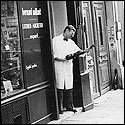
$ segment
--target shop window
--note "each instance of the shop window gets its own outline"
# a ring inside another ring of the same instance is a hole
[[[20,42],[19,31],[18,17],[17,10],[17,6],[16,1],[1,1],[1,98],[3,98],[7,96],[13,95],[15,93],[20,91],[23,87],[22,83],[22,79],[21,54]]]

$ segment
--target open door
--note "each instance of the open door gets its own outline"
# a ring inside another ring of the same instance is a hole
[[[91,93],[89,72],[84,72],[85,70],[85,65],[87,65],[83,62],[85,61],[84,58],[78,58],[73,60],[74,65],[73,69],[74,77],[73,91],[74,97],[74,106],[77,107],[83,107],[83,111],[85,111],[91,108],[93,108],[93,103]],[[74,25],[76,27],[77,31],[75,36],[73,40],[75,41],[78,46],[82,49],[85,49],[83,34],[83,26],[81,8],[81,2],[77,1],[69,1],[71,2],[66,2],[67,4],[67,11],[68,23]]]
[[[91,93],[94,99],[95,98],[99,96],[100,96],[99,89],[97,72],[96,57],[95,48],[91,48],[93,49],[88,53],[86,55],[84,58],[84,62],[83,60],[84,66],[84,72],[89,72],[89,77],[90,83]],[[81,6],[81,10],[82,8],[81,12],[83,21],[82,20],[83,30],[83,45],[85,49],[89,48],[90,46],[94,44],[93,28],[92,25],[93,25],[91,20],[92,20],[91,10],[90,1],[82,1]]]
[[[97,51],[96,56],[98,60],[97,61],[98,73],[97,73],[99,80],[98,78],[99,88],[100,94],[102,94],[108,91],[109,91],[110,88],[109,83],[110,74],[109,73],[109,65],[108,60],[109,62],[108,51],[109,53],[108,48],[108,41],[106,33],[106,23],[105,12],[105,8],[104,1],[96,1],[92,2],[92,9],[93,19],[95,23],[93,23],[94,27],[94,29],[95,33],[94,31],[96,50]]]

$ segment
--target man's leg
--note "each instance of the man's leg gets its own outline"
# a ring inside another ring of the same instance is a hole
[[[73,89],[68,89],[70,90],[66,90],[66,110],[69,111],[73,111],[75,114],[76,110],[72,108],[75,106],[73,104]]]
[[[63,112],[63,89],[57,89],[58,100],[59,108],[59,113],[62,114]]]
[[[72,110],[73,108],[73,96],[72,91],[74,90],[70,89],[65,91],[66,97],[66,109],[68,110]]]

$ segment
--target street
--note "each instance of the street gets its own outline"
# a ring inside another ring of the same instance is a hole
[[[76,109],[78,110],[78,112],[74,114],[73,112],[64,112],[64,114],[60,115],[60,119],[59,120],[55,120],[47,124],[124,124],[124,90],[119,89],[117,90],[113,90],[109,91],[100,97],[94,100],[94,108],[85,112],[81,112],[81,110],[80,108]]]

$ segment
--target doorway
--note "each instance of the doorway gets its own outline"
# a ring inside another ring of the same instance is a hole
[[[74,76],[73,88],[74,106],[77,107],[83,107],[83,111],[87,110],[93,107],[90,87],[89,78],[89,74],[88,72],[84,73],[85,69],[85,65],[86,65],[84,62],[84,58],[77,58],[73,60],[73,78]],[[82,30],[83,32],[83,28],[81,24],[82,20],[81,16],[80,5],[79,1],[69,1],[71,2],[66,2],[67,8],[67,12],[68,24],[71,24],[75,26],[76,28],[76,33],[74,39],[73,39],[78,46],[82,49],[85,49],[83,35]]]

